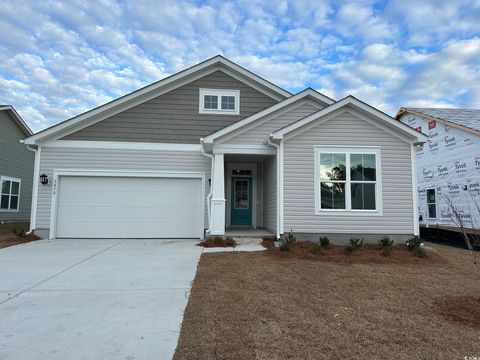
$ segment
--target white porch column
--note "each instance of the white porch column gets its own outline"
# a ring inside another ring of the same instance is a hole
[[[225,231],[225,191],[224,162],[224,154],[214,154],[214,167],[212,183],[211,215],[211,224],[210,235],[224,235]]]

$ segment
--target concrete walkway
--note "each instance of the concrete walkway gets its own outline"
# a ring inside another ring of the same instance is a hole
[[[199,259],[203,249],[195,245],[195,240],[41,240],[0,250],[0,360],[75,359],[129,359],[169,359],[174,355],[184,311]]]

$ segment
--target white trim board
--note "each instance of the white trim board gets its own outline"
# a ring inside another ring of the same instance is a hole
[[[157,143],[135,142],[98,141],[68,140],[54,140],[43,144],[42,147],[49,148],[70,148],[101,149],[114,149],[137,150],[167,151],[182,151],[201,152],[201,144],[168,143]]]
[[[159,171],[152,171],[106,170],[74,169],[53,169],[53,176],[52,193],[50,215],[50,226],[49,239],[55,239],[56,235],[58,199],[58,189],[60,176],[69,176],[78,177],[82,176],[95,177],[134,177],[165,178],[198,178],[202,180],[201,192],[201,203],[202,203],[199,221],[200,225],[199,232],[199,238],[202,239],[204,235],[205,211],[205,174],[202,172],[181,172]]]
[[[270,147],[266,145],[239,144],[223,144],[219,145],[213,145],[213,154],[245,154],[266,155],[275,155],[276,151]]]
[[[234,72],[244,82],[249,85],[250,81],[258,84],[259,90],[278,101],[292,96],[289,92],[275,85],[221,56],[214,57],[161,80],[88,111],[40,132],[26,139],[24,143],[32,145],[44,139],[54,136],[58,138],[81,129],[144,102],[216,71],[223,71],[227,74]]]
[[[290,133],[322,118],[323,117],[330,114],[335,111],[347,106],[373,117],[384,122],[384,125],[390,127],[397,132],[412,139],[412,141],[421,142],[428,142],[428,137],[427,136],[394,119],[371,106],[349,95],[345,98],[321,110],[306,117],[271,134],[270,139],[277,140],[283,139],[285,135]]]

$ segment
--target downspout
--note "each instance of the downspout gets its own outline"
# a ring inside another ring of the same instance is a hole
[[[26,234],[30,234],[34,232],[36,223],[37,201],[38,195],[38,187],[40,155],[40,148],[36,148],[30,145],[27,145],[27,149],[34,152],[35,154],[33,180],[32,196],[30,221],[29,230]],[[23,139],[21,142],[24,143]]]
[[[214,158],[213,155],[209,154],[204,151],[204,138],[200,138],[201,148],[201,154],[211,159],[211,170],[210,181],[209,192],[206,198],[207,204],[208,224],[208,228],[205,233],[209,234],[210,233],[211,225],[211,202],[213,183]]]
[[[276,219],[277,219],[276,223],[276,236],[277,240],[280,239],[280,184],[280,146],[276,144],[271,141],[271,138],[268,139],[268,144],[275,147],[277,151],[277,157],[276,155],[277,164],[276,168],[277,172],[277,177],[276,181],[277,187],[276,206],[277,204]]]

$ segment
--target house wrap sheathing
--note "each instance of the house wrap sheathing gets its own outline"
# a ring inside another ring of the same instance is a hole
[[[429,136],[428,143],[416,147],[418,198],[420,225],[441,225],[447,227],[457,227],[450,215],[448,199],[457,207],[466,227],[480,228],[480,219],[478,207],[480,204],[480,137],[476,128],[479,122],[475,117],[480,111],[469,111],[474,117],[468,118],[469,112],[464,110],[430,109],[402,109],[397,116],[397,119],[415,129]],[[449,117],[446,121],[431,115],[441,115],[445,117],[446,112]],[[461,120],[463,114],[465,121],[455,121],[456,118]]]

